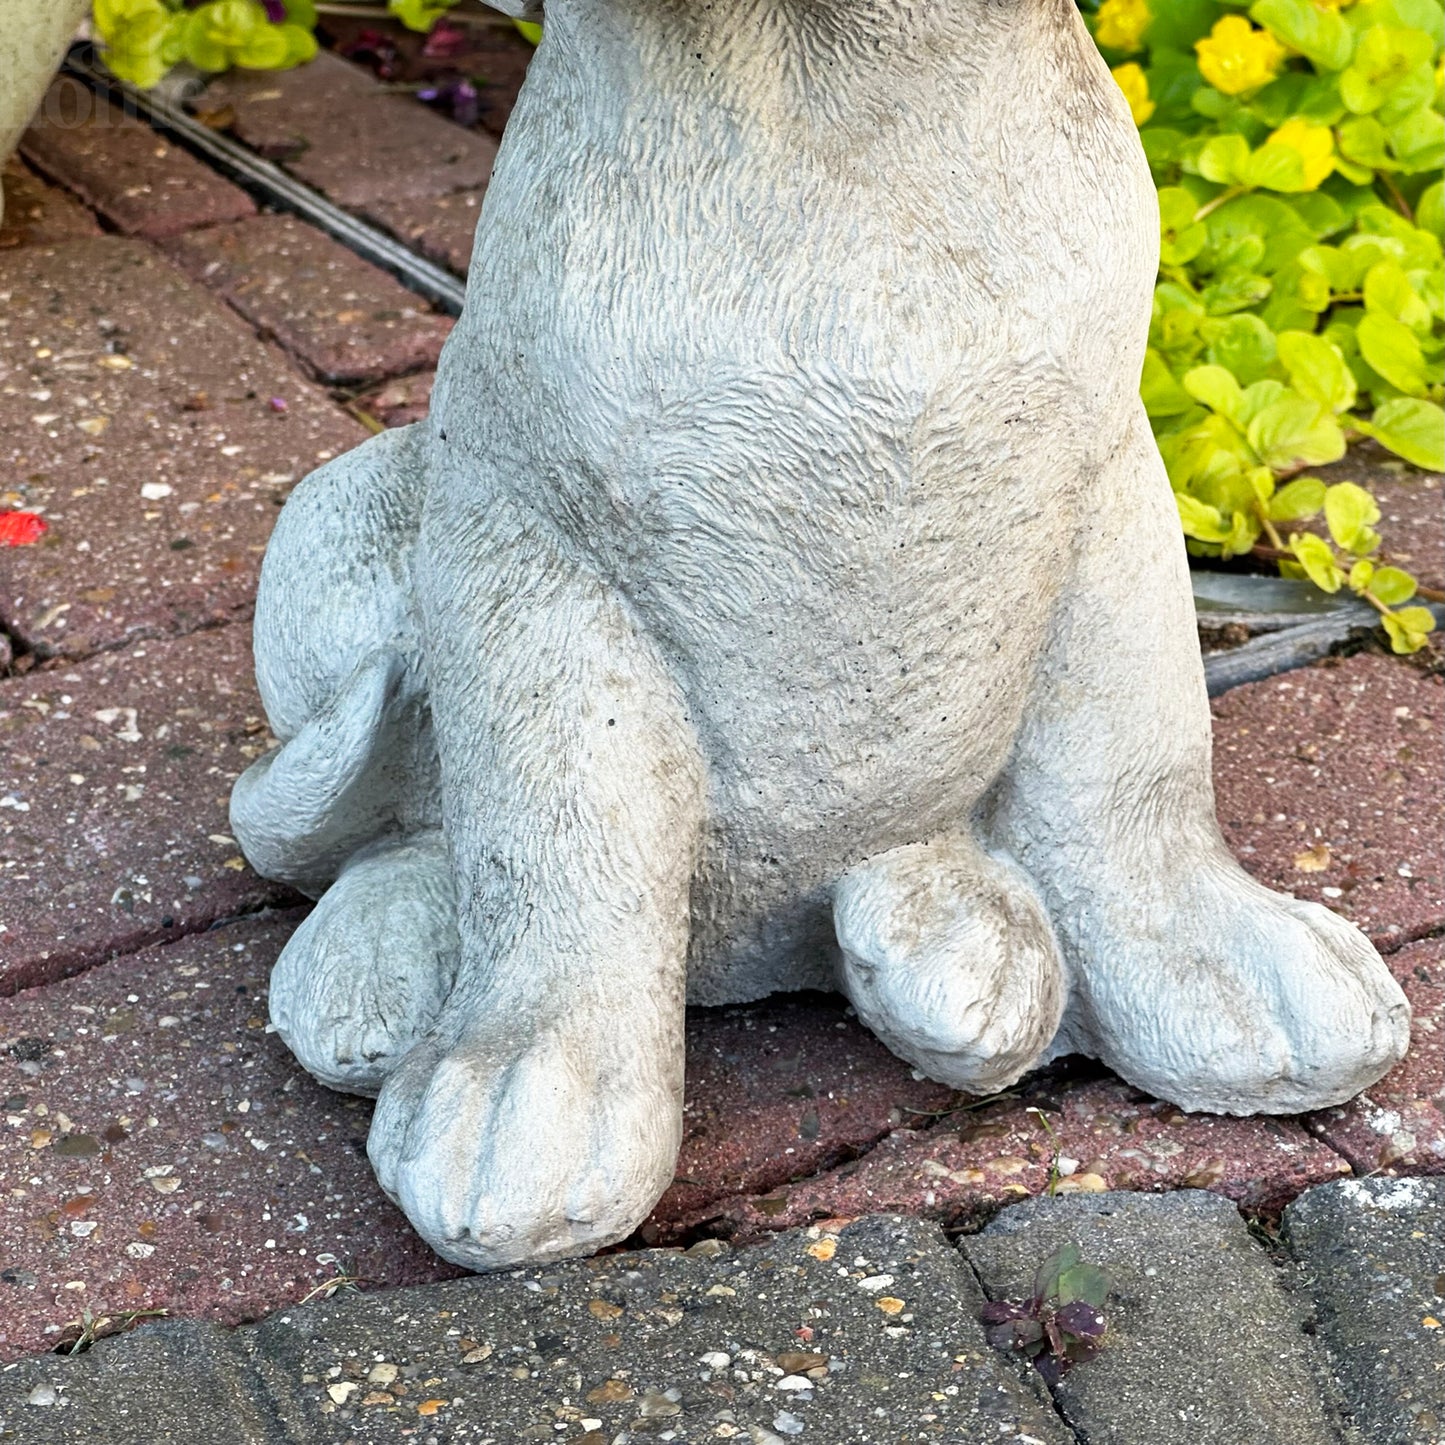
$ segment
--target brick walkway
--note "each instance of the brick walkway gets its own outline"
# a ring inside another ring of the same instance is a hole
[[[226,797],[237,773],[271,744],[250,674],[248,618],[260,557],[279,504],[301,475],[382,424],[420,416],[446,322],[390,279],[296,219],[259,214],[250,198],[112,107],[71,128],[42,122],[27,136],[0,242],[0,506],[42,509],[51,527],[41,544],[0,556],[0,995],[0,1359],[52,1348],[83,1315],[154,1309],[230,1323],[257,1318],[345,1274],[371,1287],[450,1279],[377,1189],[362,1152],[370,1105],[317,1087],[265,1029],[267,970],[301,916],[301,900],[250,872],[226,830]],[[1385,954],[1416,1008],[1413,1054],[1363,1099],[1309,1118],[1238,1120],[1186,1115],[1075,1059],[1040,1073],[1000,1100],[978,1104],[910,1076],[830,998],[806,996],[690,1015],[687,1134],[675,1183],[641,1232],[644,1243],[675,1244],[714,1234],[742,1241],[830,1217],[896,1210],[966,1229],[1044,1190],[1057,1152],[1061,1193],[1206,1188],[1270,1219],[1305,1188],[1350,1174],[1445,1174],[1445,687],[1437,665],[1366,652],[1237,689],[1215,701],[1219,816],[1237,856],[1264,882],[1325,903],[1363,926]],[[458,270],[495,149],[332,58],[289,78],[229,76],[206,99],[233,110],[237,132],[339,202]],[[1435,580],[1445,575],[1440,479],[1385,473],[1387,543]],[[326,148],[326,129],[374,139],[365,165]]]

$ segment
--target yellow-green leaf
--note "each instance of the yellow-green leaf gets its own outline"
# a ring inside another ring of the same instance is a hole
[[[1233,374],[1218,365],[1206,365],[1194,368],[1185,374],[1182,380],[1183,389],[1193,398],[1217,413],[1242,426],[1244,409],[1244,394]]]
[[[1326,484],[1315,477],[1301,477],[1287,483],[1276,491],[1269,503],[1267,511],[1271,521],[1297,521],[1316,515],[1322,508],[1326,492]]]
[[[1322,590],[1329,593],[1338,591],[1344,580],[1345,575],[1336,562],[1332,549],[1323,539],[1312,533],[1292,534],[1289,540],[1290,548],[1308,577]]]
[[[1417,582],[1410,574],[1399,568],[1391,566],[1383,566],[1375,569],[1369,585],[1369,590],[1379,601],[1387,606],[1394,607],[1406,601],[1417,592]]]
[[[1288,471],[1304,466],[1322,465],[1339,459],[1346,450],[1344,435],[1332,414],[1318,403],[1295,393],[1288,393],[1261,410],[1247,426],[1248,442],[1262,461],[1279,471]]]
[[[1374,564],[1367,559],[1359,559],[1351,566],[1348,576],[1348,583],[1352,590],[1362,593],[1369,589],[1370,583],[1375,570]]]
[[[1415,607],[1385,614],[1381,619],[1390,640],[1393,651],[1399,654],[1410,654],[1422,649],[1435,625],[1433,616],[1427,608]]]
[[[1337,545],[1354,554],[1364,554],[1378,545],[1379,537],[1371,528],[1380,518],[1379,507],[1369,492],[1353,482],[1344,482],[1328,487],[1324,501],[1324,514],[1330,533]]]
[[[1371,367],[1394,387],[1410,396],[1423,397],[1429,389],[1431,378],[1418,337],[1408,326],[1392,317],[1375,312],[1365,314],[1360,320],[1356,333],[1361,354]]]
[[[1369,420],[1355,419],[1351,422],[1357,430],[1373,438],[1390,451],[1419,467],[1434,471],[1445,471],[1445,411],[1433,402],[1412,398],[1397,398],[1380,405]]]
[[[1175,492],[1175,498],[1184,532],[1188,536],[1204,542],[1220,544],[1228,539],[1230,530],[1218,510],[1183,492]]]
[[[1276,339],[1278,354],[1288,373],[1293,390],[1337,414],[1349,409],[1355,403],[1357,391],[1355,380],[1338,348],[1323,337],[1296,330],[1280,332]]]

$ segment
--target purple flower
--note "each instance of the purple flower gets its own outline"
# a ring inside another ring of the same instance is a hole
[[[476,86],[467,78],[454,78],[434,82],[417,90],[416,95],[418,99],[447,111],[458,124],[465,126],[475,126],[479,117],[479,93]]]
[[[285,0],[261,0],[269,22],[276,24],[284,23],[287,17]]]

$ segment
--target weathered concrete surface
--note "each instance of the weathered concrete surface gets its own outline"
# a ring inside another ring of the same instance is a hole
[[[180,633],[250,616],[262,552],[281,502],[301,476],[366,436],[365,430],[256,337],[243,320],[141,242],[108,236],[10,251],[4,261],[6,301],[0,315],[0,506],[43,511],[50,528],[39,544],[8,550],[0,577],[0,623],[29,648],[74,657],[117,646],[132,638]]]
[[[46,1354],[0,1376],[0,1440],[25,1445],[74,1445],[83,1440],[105,1445],[265,1445],[295,1445],[280,1428],[261,1382],[230,1335],[216,1326],[178,1321],[161,1321],[72,1358]]]
[[[250,1414],[255,1379],[264,1380],[289,1445],[389,1442],[404,1439],[520,1445],[529,1441],[737,1440],[742,1445],[778,1445],[794,1437],[835,1445],[924,1440],[1073,1445],[1042,1390],[985,1343],[977,1316],[984,1299],[970,1272],[936,1229],[917,1220],[875,1218],[830,1234],[817,1229],[784,1235],[744,1252],[625,1254],[381,1295],[352,1296],[296,1307],[226,1341],[204,1331],[142,1332],[66,1362],[49,1356],[0,1375],[0,1429],[21,1427],[27,1445],[132,1439],[112,1429],[107,1387],[132,1362],[131,1384],[114,1392],[133,1399],[145,1385],[181,1394],[189,1385],[171,1380],[184,1354],[163,1365],[170,1342],[190,1344],[198,1394],[214,1379],[231,1381],[240,1403],[215,1435],[198,1415],[191,1440],[268,1441],[266,1410]],[[41,1408],[22,1403],[37,1384],[51,1387],[63,1403]],[[254,1376],[237,1371],[236,1356],[249,1357]]]
[[[1308,1191],[1285,1212],[1286,1236],[1298,1260],[1301,1282],[1314,1294],[1318,1329],[1361,1435],[1371,1445],[1438,1445],[1445,1437],[1445,1179],[1366,1178],[1344,1181]]]
[[[122,232],[152,238],[175,235],[195,227],[229,221],[256,213],[251,197],[197,159],[72,76],[60,76],[53,83],[34,122],[21,141],[22,154],[39,169],[74,190]]]
[[[226,796],[236,775],[271,745],[252,672],[248,628],[210,629],[0,681],[0,995],[27,988],[152,943],[202,929],[232,915],[299,901],[288,888],[257,876],[246,864],[229,832]]]
[[[1382,950],[1391,950],[1445,926],[1445,677],[1391,657],[1366,652],[1242,686],[1214,699],[1214,773],[1219,818],[1232,851],[1261,882],[1330,907],[1361,927]]]
[[[1386,958],[1411,1003],[1413,1013],[1411,1050],[1399,1065],[1365,1093],[1343,1105],[1307,1117],[1305,1126],[1350,1161],[1357,1173],[1393,1175],[1445,1174],[1445,942],[1432,938],[1406,947]]]
[[[337,385],[372,383],[405,372],[434,367],[451,326],[450,319],[431,312],[424,301],[387,274],[294,216],[269,214],[177,237],[164,248],[194,278],[221,295],[264,336],[274,340],[320,382]]]
[[[52,1348],[86,1307],[98,1315],[154,1308],[231,1324],[260,1317],[343,1275],[360,1276],[372,1287],[451,1279],[458,1272],[436,1259],[382,1195],[363,1152],[372,1105],[314,1084],[266,1027],[269,969],[300,913],[249,920],[119,959],[71,979],[0,1000],[0,1303],[0,1360]]]
[[[1035,1200],[1004,1213],[980,1235],[965,1238],[960,1244],[993,1299],[1027,1299],[1037,1267],[1063,1243],[1077,1243],[1086,1261],[1106,1269],[1114,1283],[1105,1312],[1108,1343],[1097,1359],[1070,1372],[1053,1391],[1062,1416],[1089,1445],[1324,1445],[1346,1438],[1319,1391],[1319,1364],[1302,1329],[1308,1307],[1282,1289],[1279,1270],[1253,1241],[1230,1203],[1202,1191],[1183,1191],[1162,1197],[1125,1194]]]

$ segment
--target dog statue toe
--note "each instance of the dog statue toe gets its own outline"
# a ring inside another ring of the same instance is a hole
[[[680,1132],[684,1003],[744,1002],[783,989],[839,986],[888,1046],[929,1075],[968,1090],[999,1089],[1054,1054],[1079,1049],[1182,1106],[1237,1114],[1337,1104],[1381,1076],[1409,1041],[1406,999],[1365,939],[1335,916],[1263,890],[1228,855],[1213,817],[1209,720],[1178,515],[1137,394],[1159,246],[1155,198],[1132,119],[1069,0],[548,0],[544,37],[509,125],[477,230],[466,308],[443,354],[429,421],[375,438],[304,480],[284,509],[264,563],[256,622],[257,677],[281,748],[241,778],[232,804],[235,832],[258,869],[325,896],[276,968],[271,1011],[304,1063],[332,1084],[380,1094],[369,1148],[381,1182],[440,1254],[478,1269],[593,1250],[630,1234],[671,1179]]]

